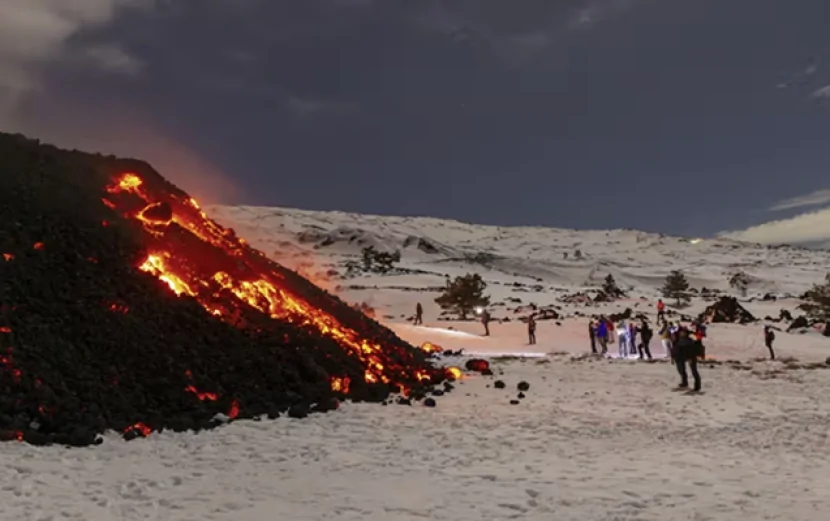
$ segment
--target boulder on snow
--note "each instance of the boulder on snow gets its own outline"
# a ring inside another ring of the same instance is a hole
[[[713,304],[707,307],[704,312],[700,315],[699,320],[714,323],[734,323],[747,324],[757,320],[751,313],[741,306],[736,297],[723,296]]]
[[[801,315],[794,320],[790,325],[787,330],[789,332],[798,329],[803,329],[811,327],[808,320],[805,315]]]

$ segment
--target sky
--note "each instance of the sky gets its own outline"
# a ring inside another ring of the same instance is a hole
[[[397,215],[424,215],[498,225],[539,225],[574,228],[630,228],[691,236],[725,236],[759,242],[830,243],[830,4],[823,0],[262,0],[0,0],[0,130],[22,133],[64,146],[146,159],[171,180],[206,203],[259,205]]]

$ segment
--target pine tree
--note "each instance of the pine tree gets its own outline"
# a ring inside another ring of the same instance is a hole
[[[810,312],[811,317],[817,320],[826,322],[830,321],[830,272],[825,277],[825,282],[822,284],[815,284],[813,288],[805,294],[806,298],[815,306]]]
[[[611,297],[618,298],[625,296],[625,294],[618,286],[612,274],[608,274],[605,279],[602,287],[602,291],[607,295]]]
[[[684,304],[689,304],[690,298],[687,292],[690,286],[688,281],[682,271],[674,270],[666,277],[665,283],[662,289],[662,294],[664,298],[676,300],[676,306],[679,307]]]
[[[468,275],[456,277],[453,281],[448,281],[443,294],[434,300],[441,308],[458,314],[462,320],[466,319],[468,314],[472,312],[476,307],[483,307],[489,305],[490,300],[489,297],[484,295],[486,284],[479,274],[466,274]]]
[[[729,283],[730,287],[740,292],[742,296],[746,296],[748,288],[751,282],[750,276],[743,271],[738,271],[730,277]]]

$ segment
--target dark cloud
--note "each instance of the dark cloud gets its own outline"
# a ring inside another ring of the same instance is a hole
[[[718,0],[419,0],[303,0],[41,0],[0,4],[0,110],[0,125],[62,144],[146,157],[191,191],[214,200],[386,213],[429,214],[484,222],[656,228],[696,235],[751,225],[751,208],[773,206],[777,194],[813,190],[827,160],[827,112],[804,100],[827,83],[819,56],[830,45],[824,21],[829,14],[826,0],[736,0],[727,5]],[[679,186],[706,194],[706,205],[690,204],[680,212],[670,189]]]

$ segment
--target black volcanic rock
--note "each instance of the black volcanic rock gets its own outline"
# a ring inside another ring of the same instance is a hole
[[[198,218],[198,205],[143,162],[62,150],[16,135],[0,134],[0,438],[41,444],[91,445],[106,429],[121,432],[129,439],[167,428],[177,431],[211,429],[233,418],[276,417],[284,413],[297,418],[335,408],[342,398],[380,402],[402,387],[421,394],[443,381],[443,370],[432,366],[422,351],[406,343],[372,319],[239,241],[232,230],[208,223],[209,238],[181,220],[185,211],[189,220]],[[324,318],[304,321],[279,308],[270,314],[261,295],[246,302],[236,295],[264,277],[280,283],[298,303],[325,314]],[[161,249],[184,255],[172,259],[181,274],[208,273],[192,290],[195,296],[177,296],[158,275],[138,269]],[[378,346],[375,354],[389,382],[363,378],[372,367],[364,354],[323,331],[316,323],[335,323],[357,339]],[[132,172],[142,179],[154,202],[147,204],[126,189],[115,195],[111,186],[124,172]]]
[[[745,324],[757,321],[756,319],[750,312],[743,308],[735,297],[723,296],[713,304],[707,307],[699,317],[700,322],[707,321],[713,323],[736,323]]]

